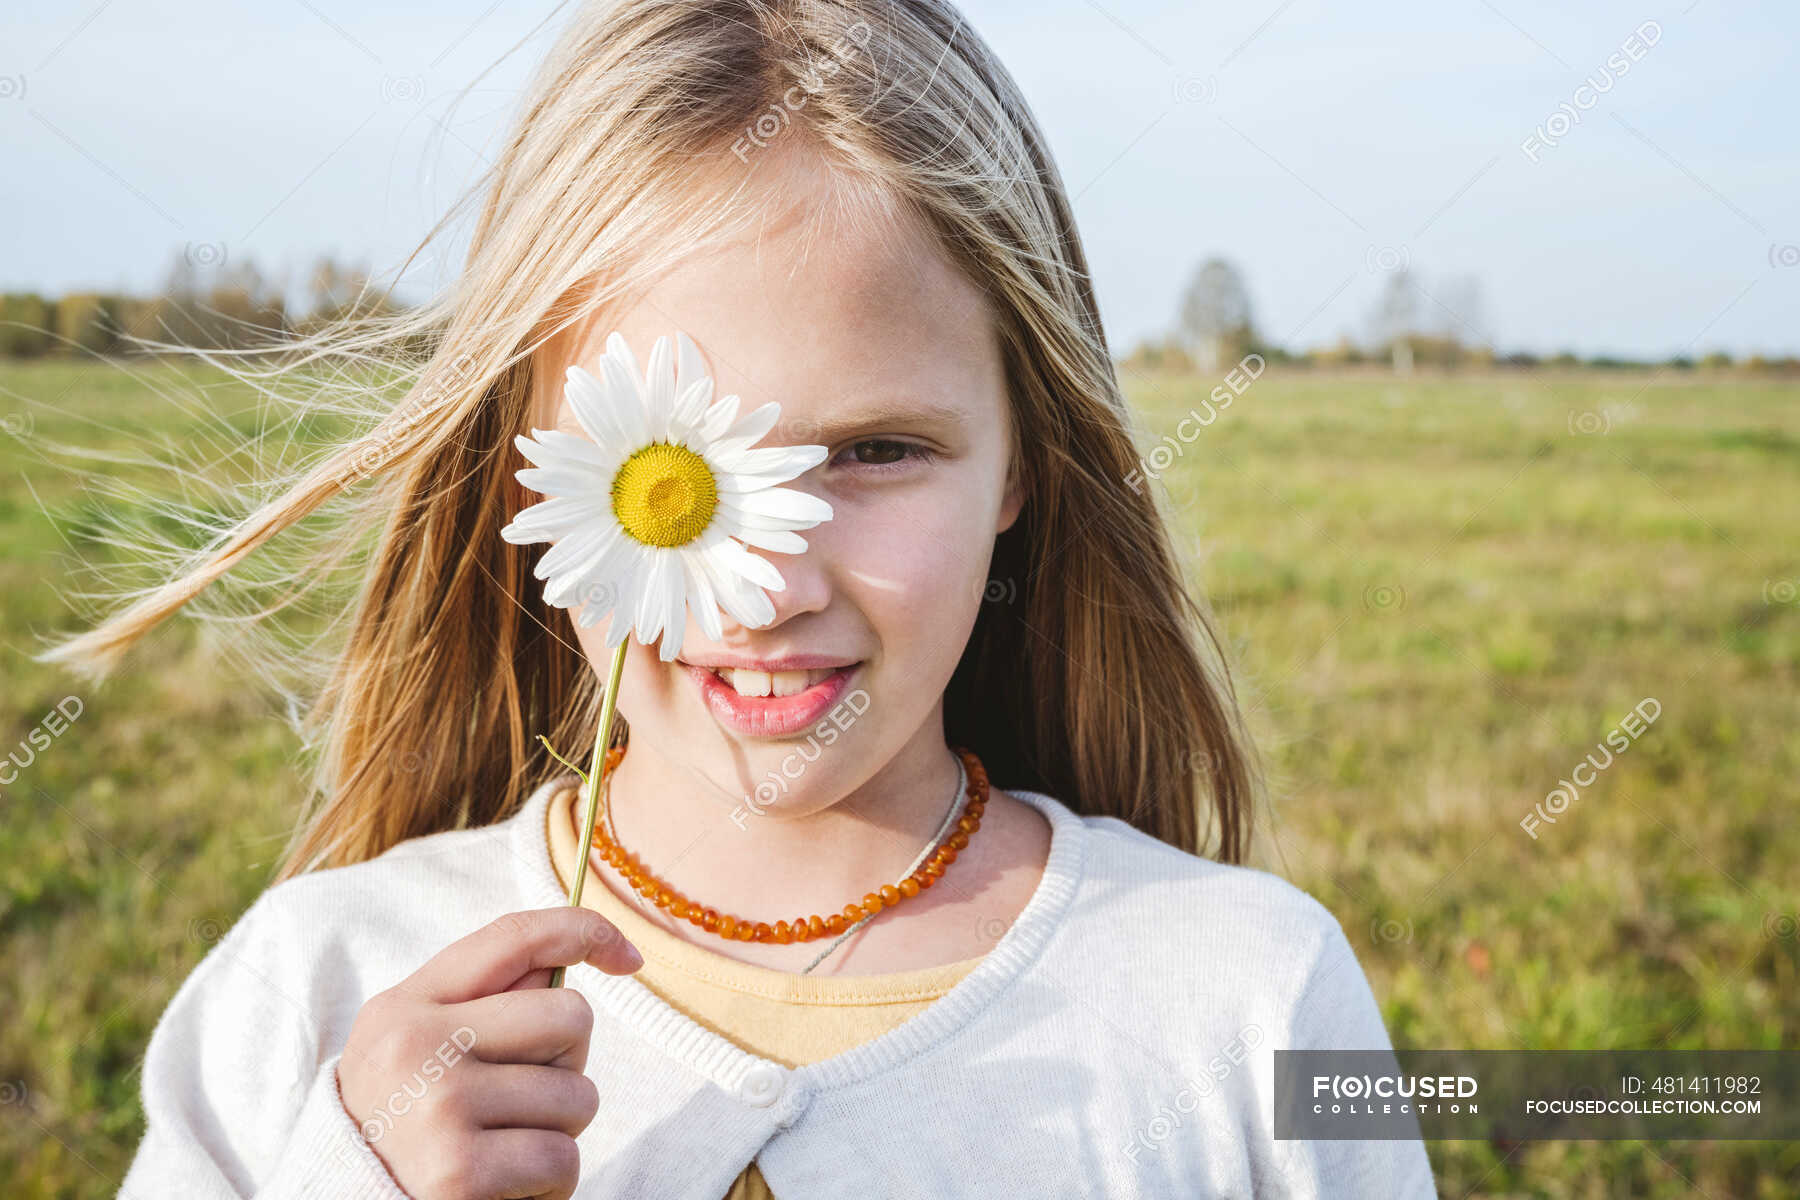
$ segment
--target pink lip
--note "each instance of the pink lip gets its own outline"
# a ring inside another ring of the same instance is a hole
[[[700,688],[703,698],[717,720],[748,736],[783,736],[797,732],[817,720],[842,696],[860,664],[841,666],[832,675],[791,696],[754,698],[741,696],[707,667],[683,664]],[[786,670],[819,669],[837,664],[827,661],[814,667],[800,666],[773,668]],[[771,661],[804,662],[802,658]]]

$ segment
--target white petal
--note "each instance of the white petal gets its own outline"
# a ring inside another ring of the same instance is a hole
[[[605,520],[612,511],[612,498],[603,493],[590,497],[553,497],[519,510],[513,521],[546,529],[560,529],[596,520]]]
[[[681,392],[669,421],[670,440],[687,446],[691,449],[702,450],[706,444],[697,434],[703,421],[711,399],[713,385],[711,380],[703,376]]]
[[[714,475],[718,482],[718,489],[743,497],[754,491],[767,491],[777,485],[792,482],[799,471],[715,471]]]
[[[546,602],[558,608],[590,608],[595,619],[586,622],[592,624],[615,606],[621,590],[623,570],[630,557],[630,540],[614,528],[611,537],[589,545],[589,552],[562,570],[554,572],[545,590]]]
[[[737,574],[750,582],[773,591],[785,590],[785,582],[773,564],[745,549],[742,544],[728,538],[712,549],[715,561],[723,562]]]
[[[560,430],[548,430],[534,429],[532,435],[536,445],[549,453],[571,461],[585,462],[598,468],[604,468],[612,456],[595,441]],[[530,443],[530,439],[517,439],[515,443],[523,453],[525,449],[521,442]]]
[[[621,590],[630,582],[623,577],[624,565],[630,558],[629,544],[615,549],[606,561],[605,566],[579,582],[579,586],[571,589],[560,606],[573,610],[578,627],[591,628],[612,616],[614,628],[629,629],[630,623],[618,602]]]
[[[657,548],[649,551],[648,569],[634,609],[635,615],[634,622],[638,639],[648,646],[662,630],[667,609],[667,594],[671,586],[668,556]]]
[[[650,353],[646,379],[645,402],[653,441],[666,441],[670,439],[669,423],[675,404],[675,386],[673,354],[667,335],[655,339]]]
[[[509,523],[502,528],[501,535],[504,540],[520,545],[556,539],[559,535],[556,511],[540,512],[550,500],[527,506]]]
[[[618,584],[612,623],[608,631],[606,643],[609,648],[616,647],[633,631],[633,616],[649,565],[646,547],[632,539],[625,538],[626,553],[624,560],[615,577]],[[596,619],[589,624],[598,624]]]
[[[779,403],[769,402],[739,419],[727,432],[726,437],[735,441],[741,440],[745,445],[755,444],[772,429],[779,419]]]
[[[565,374],[564,399],[577,421],[595,444],[608,448],[616,452],[627,448],[627,439],[616,415],[621,403],[611,392],[606,382],[578,366],[571,366]]]
[[[833,510],[828,502],[812,494],[788,488],[771,487],[734,495],[732,501],[737,511],[793,522],[810,522],[815,524],[832,518]],[[789,528],[805,528],[801,524]]]
[[[554,575],[568,574],[571,568],[578,569],[590,561],[596,559],[613,544],[614,540],[624,535],[616,524],[596,523],[567,535],[542,555],[534,568],[534,575],[540,579],[547,579]]]
[[[515,438],[515,445],[526,459],[540,467],[565,470],[591,480],[593,489],[608,490],[621,460],[584,439],[551,431],[537,430],[548,440],[536,441],[522,437]]]
[[[676,393],[682,392],[701,379],[710,377],[705,361],[695,342],[684,332],[677,331],[675,340],[677,362]]]
[[[679,654],[685,635],[685,623],[677,624],[673,633],[665,630],[658,644],[658,657],[661,662],[670,662]]]
[[[543,501],[522,510],[506,528],[518,532],[520,542],[541,540],[546,537],[556,540],[584,527],[612,520],[610,500],[604,497],[568,496]]]
[[[690,596],[689,606],[706,637],[713,641],[722,640],[723,632],[717,595],[705,566],[704,556],[695,550],[685,548],[680,557]]]
[[[659,659],[664,662],[670,662],[678,655],[685,638],[688,604],[684,558],[680,550],[669,550],[664,553],[671,584],[664,596],[665,610],[662,635],[659,647]]]
[[[552,607],[571,610],[590,608],[602,614],[612,607],[613,583],[597,571],[591,575],[579,570],[554,573],[544,587],[544,601]]]
[[[826,447],[814,444],[755,448],[739,447],[734,443],[721,443],[708,451],[708,457],[721,469],[728,472],[761,475],[782,474],[782,481],[795,477],[825,460],[829,453]]]
[[[615,330],[609,334],[605,342],[606,354],[616,360],[634,381],[642,379],[642,371],[629,345],[619,332]]]
[[[653,441],[641,392],[641,385],[634,368],[614,354],[610,353],[600,361],[609,396],[613,401],[612,413],[625,440],[624,449],[628,454]]]
[[[549,469],[535,468],[521,469],[515,473],[519,482],[527,488],[549,496],[587,495],[597,491],[598,486],[592,472],[563,467]]]
[[[798,531],[811,528],[819,522],[810,519],[796,520],[748,510],[739,506],[742,497],[733,495],[721,495],[719,510],[714,523],[735,534],[740,530]]]
[[[699,429],[699,435],[709,447],[724,437],[737,417],[739,398],[734,394],[721,398],[708,409]]]
[[[592,624],[615,607],[614,599],[618,590],[618,582],[611,573],[615,569],[618,557],[617,549],[613,548],[606,555],[601,565],[589,570],[574,570],[554,574],[544,588],[545,603],[553,607],[570,610],[586,610],[591,618],[585,624]]]
[[[555,534],[544,530],[535,529],[529,526],[521,526],[515,523],[510,523],[501,529],[500,533],[504,541],[514,544],[524,545],[555,540]]]
[[[799,554],[806,552],[807,542],[796,533],[778,530],[738,528],[733,530],[733,536],[747,545],[780,553]]]
[[[615,610],[603,642],[608,650],[614,649],[630,635],[631,629],[630,622],[623,619],[620,611]],[[604,617],[588,619],[585,612],[578,622],[584,627],[596,626]]]
[[[720,599],[721,606],[735,621],[747,627],[757,627],[768,623],[774,616],[773,605],[764,593],[739,576],[718,553],[719,546],[712,546],[700,552],[701,559]],[[728,540],[722,540],[720,545],[726,545]]]

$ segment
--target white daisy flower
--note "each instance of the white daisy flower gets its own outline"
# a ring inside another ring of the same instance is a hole
[[[661,636],[660,660],[671,661],[680,651],[690,610],[709,639],[721,639],[720,608],[746,627],[763,626],[774,619],[774,607],[763,589],[784,590],[785,582],[773,564],[747,547],[794,554],[807,549],[798,532],[832,518],[832,508],[824,499],[780,486],[825,459],[828,448],[816,445],[750,448],[775,426],[780,406],[771,402],[740,418],[736,394],[712,401],[713,382],[692,339],[678,332],[675,355],[666,336],[656,339],[644,374],[620,333],[610,333],[597,375],[576,366],[568,368],[564,394],[588,440],[563,431],[534,429],[514,442],[534,467],[516,471],[522,485],[551,498],[527,507],[500,532],[512,544],[554,543],[533,568],[550,606],[580,611],[576,622],[586,628],[617,612],[604,640],[617,648],[632,631],[646,646]]]

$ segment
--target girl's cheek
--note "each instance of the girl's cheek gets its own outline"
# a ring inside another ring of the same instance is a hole
[[[979,603],[994,539],[979,521],[980,501],[963,495],[935,495],[923,490],[920,494],[838,508],[842,523],[834,532],[831,547],[836,577],[854,593],[854,602],[876,629],[915,626],[952,629],[961,624]]]
[[[610,620],[603,620],[599,625],[588,627],[581,627],[575,624],[575,612],[568,615],[569,627],[592,669],[603,673],[609,664],[604,638]]]
[[[628,705],[644,716],[665,706],[673,696],[674,664],[662,664],[654,647],[644,647],[634,638],[629,640],[618,703],[622,714]],[[591,627],[570,626],[591,670],[602,688],[610,670],[614,651],[605,644],[605,637],[613,619],[609,616]],[[690,639],[694,632],[690,627]]]

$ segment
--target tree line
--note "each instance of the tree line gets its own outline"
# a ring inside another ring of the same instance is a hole
[[[1244,274],[1226,258],[1212,257],[1194,268],[1182,292],[1171,333],[1142,341],[1121,360],[1126,368],[1218,373],[1254,353],[1270,363],[1316,366],[1383,364],[1402,375],[1416,367],[1699,367],[1800,372],[1800,359],[1752,356],[1739,363],[1723,352],[1653,361],[1610,357],[1496,352],[1479,281],[1473,275],[1450,276],[1427,287],[1401,250],[1370,249],[1370,268],[1386,277],[1360,339],[1346,332],[1331,346],[1296,351],[1273,342],[1258,328]],[[210,348],[244,349],[342,318],[395,311],[397,302],[373,290],[367,267],[322,256],[312,264],[300,289],[260,269],[252,258],[227,263],[222,249],[201,244],[176,254],[160,288],[150,296],[82,290],[51,298],[32,292],[0,293],[0,358],[132,354],[147,341]]]
[[[393,309],[394,301],[373,292],[367,267],[322,256],[307,270],[303,287],[292,289],[285,278],[263,271],[250,256],[233,264],[216,247],[202,246],[176,253],[161,285],[150,296],[103,291],[75,291],[51,298],[35,292],[0,292],[0,357],[126,355],[140,352],[146,340],[213,349],[241,349],[266,344],[271,337],[301,331],[351,315],[371,315]]]
[[[1450,276],[1427,284],[1402,249],[1370,249],[1368,268],[1384,276],[1383,286],[1368,314],[1361,338],[1344,332],[1333,346],[1296,351],[1275,343],[1258,328],[1244,274],[1226,258],[1212,257],[1195,268],[1182,291],[1171,333],[1140,342],[1122,361],[1127,368],[1218,374],[1252,354],[1268,362],[1307,366],[1384,365],[1400,375],[1422,366],[1449,370],[1466,367],[1723,368],[1800,373],[1800,359],[1751,356],[1739,362],[1720,350],[1696,359],[1680,355],[1659,361],[1603,356],[1581,357],[1570,350],[1552,355],[1496,351],[1479,280],[1471,275]]]

